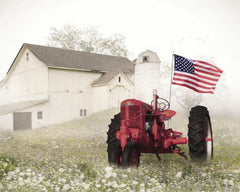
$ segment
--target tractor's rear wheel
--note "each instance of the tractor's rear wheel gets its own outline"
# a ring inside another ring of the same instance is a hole
[[[130,167],[133,168],[137,168],[139,166],[140,156],[139,149],[137,144],[132,142],[128,142],[130,143],[127,143],[122,154],[122,167],[126,168]]]
[[[202,106],[196,106],[191,109],[189,118],[188,131],[188,136],[189,142],[188,140],[190,158],[193,160],[203,160],[212,159],[213,157],[213,143],[212,130],[210,118],[209,113],[206,107]]]
[[[116,114],[112,120],[111,118],[111,123],[109,125],[109,129],[107,133],[108,137],[107,139],[107,143],[108,147],[107,148],[108,156],[108,160],[110,165],[115,165],[119,166],[120,164],[120,158],[122,151],[122,150],[120,151],[121,148],[120,143],[117,139],[116,136],[116,132],[120,130],[120,113],[118,114]],[[120,145],[120,149],[119,147]]]

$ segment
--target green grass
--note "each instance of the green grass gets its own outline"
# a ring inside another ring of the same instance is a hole
[[[107,159],[106,144],[106,133],[108,129],[108,125],[113,115],[118,110],[109,110],[84,119],[40,129],[15,132],[0,132],[0,191],[92,191],[189,191],[240,191],[240,150],[239,152],[240,140],[239,125],[238,121],[212,119],[214,138],[214,158],[212,161],[203,163],[194,163],[189,160],[185,161],[182,157],[173,154],[161,155],[161,163],[153,154],[142,154],[140,162],[140,166],[137,170],[113,168],[109,167]],[[187,119],[183,119],[177,117],[172,120],[171,125],[173,129],[187,133]]]

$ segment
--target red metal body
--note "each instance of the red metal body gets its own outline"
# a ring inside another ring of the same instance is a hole
[[[161,111],[157,106],[157,102],[158,96],[154,93],[154,99],[153,106],[145,103],[141,101],[133,99],[129,99],[125,100],[121,103],[121,114],[120,112],[121,120],[121,124],[120,131],[117,132],[117,139],[121,142],[122,151],[128,142],[134,142],[138,144],[140,154],[141,153],[153,153],[157,154],[162,153],[176,153],[181,155],[185,157],[182,145],[182,149],[176,145],[182,144],[186,144],[189,140],[185,137],[182,137],[183,133],[175,131],[171,129],[165,129],[165,121],[169,119],[177,113],[172,110]]]

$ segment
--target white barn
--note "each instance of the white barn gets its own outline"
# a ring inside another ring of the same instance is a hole
[[[43,127],[50,125],[84,117],[99,111],[114,107],[118,107],[122,100],[133,97],[134,93],[134,64],[128,58],[88,53],[63,49],[37,45],[27,44],[23,44],[15,59],[5,77],[0,84],[0,130],[12,130],[29,129]]]
[[[160,60],[157,54],[149,50],[140,53],[137,59],[133,62],[126,58],[120,57],[96,54],[30,44],[23,44],[7,73],[5,77],[0,83],[0,130],[17,130],[38,128],[85,117],[92,114],[109,108],[118,107],[123,100],[129,98],[137,98],[149,103],[151,102],[153,89],[159,89],[160,81]]]

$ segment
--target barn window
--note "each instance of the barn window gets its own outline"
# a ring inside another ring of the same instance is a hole
[[[143,56],[143,62],[149,62],[149,56]]]
[[[43,112],[42,111],[38,111],[37,114],[37,119],[43,119]]]
[[[121,82],[121,77],[119,75],[118,81]]]
[[[29,61],[29,53],[26,53],[26,60]]]
[[[83,111],[84,110],[80,109],[80,116],[83,116]]]
[[[88,110],[84,109],[84,116],[87,116],[87,111]]]

